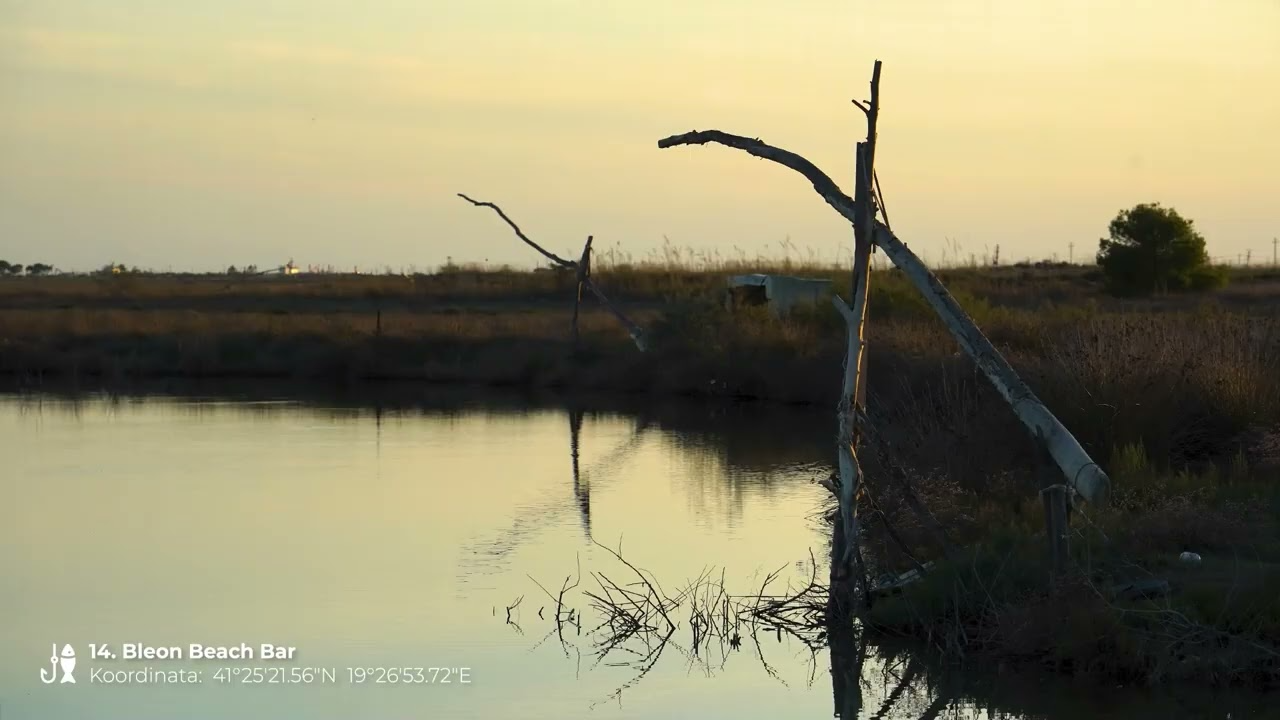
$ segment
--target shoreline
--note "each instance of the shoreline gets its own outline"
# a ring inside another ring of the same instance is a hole
[[[888,467],[867,459],[878,505],[919,561],[933,561],[940,569],[878,609],[875,623],[891,632],[931,640],[944,653],[1042,663],[1075,674],[1136,681],[1242,681],[1254,686],[1279,685],[1280,622],[1280,317],[1280,285],[1268,276],[1225,292],[1124,301],[1105,297],[1083,271],[1027,276],[977,270],[955,274],[952,293],[1023,379],[1115,481],[1113,506],[1090,513],[1071,542],[1079,579],[1050,592],[1044,565],[1043,509],[1033,489],[1037,454],[1016,418],[903,279],[887,270],[873,277],[867,347],[870,408],[880,455],[910,480],[925,505],[969,553],[967,562],[948,567],[929,529],[913,519]],[[601,404],[696,398],[803,406],[814,417],[813,448],[833,443],[834,413],[845,347],[843,321],[829,305],[811,306],[777,318],[759,305],[728,310],[718,300],[719,274],[693,271],[622,275],[601,273],[601,284],[645,330],[649,351],[639,353],[613,317],[591,303],[580,316],[581,344],[575,352],[568,338],[572,305],[551,302],[561,291],[554,273],[474,274],[413,280],[400,277],[236,282],[145,277],[0,282],[0,379],[19,388],[93,381],[101,384],[267,381],[311,383],[344,393],[409,387],[415,393],[502,390],[609,398]],[[1171,591],[1156,598],[1110,598],[1110,588],[1143,577],[1167,580]],[[902,571],[911,565],[872,525],[865,542],[883,570]],[[1181,550],[1200,552],[1205,564],[1199,575],[1175,563]],[[1172,645],[1160,639],[1176,630],[1196,638],[1196,645]],[[110,302],[85,304],[97,292]]]

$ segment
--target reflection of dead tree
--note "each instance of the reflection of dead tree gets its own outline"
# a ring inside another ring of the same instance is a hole
[[[832,607],[826,618],[827,642],[830,649],[830,661],[834,710],[834,717],[853,719],[861,717],[863,705],[861,681],[866,653],[866,634],[851,623],[842,608]],[[838,600],[833,592],[827,601],[833,606],[838,605]]]
[[[919,720],[933,720],[939,717],[943,711],[945,711],[952,701],[951,696],[947,693],[943,692],[939,692],[936,696],[931,704],[919,718]]]
[[[578,261],[566,260],[545,249],[527,237],[521,229],[494,203],[475,200],[462,193],[458,193],[459,197],[476,206],[491,208],[508,224],[520,239],[559,267],[574,271],[576,279],[576,290],[571,331],[571,339],[576,349],[578,338],[578,317],[583,289],[589,290],[600,302],[627,330],[638,349],[643,352],[646,348],[643,330],[614,306],[597,286],[591,276],[591,255],[593,238],[588,236],[581,256]]]
[[[902,676],[898,678],[893,690],[887,695],[879,710],[871,716],[869,720],[880,720],[887,717],[895,704],[906,690],[911,687],[917,675],[919,664],[914,656],[908,656],[906,669]]]
[[[583,412],[575,407],[570,407],[568,411],[570,430],[570,449],[573,479],[573,491],[581,517],[584,531],[588,540],[591,540],[590,499],[590,484],[583,482],[580,474],[579,459],[580,435],[583,419]]]
[[[585,412],[569,408],[570,434],[570,455],[574,468],[573,483],[574,503],[572,507],[580,514],[587,540],[591,541],[590,512],[591,494],[608,488],[612,470],[625,465],[625,461],[640,448],[652,427],[650,419],[642,417],[635,425],[632,434],[602,456],[583,466],[579,466],[575,451],[581,452],[580,440],[575,447],[575,417],[577,417],[578,437]],[[472,572],[493,572],[500,569],[496,563],[503,561],[528,538],[541,531],[570,509],[560,494],[561,490],[557,485],[555,493],[539,502],[522,507],[514,516],[510,525],[495,538],[478,543],[463,554],[469,561],[496,564],[487,568],[482,565],[472,565]]]

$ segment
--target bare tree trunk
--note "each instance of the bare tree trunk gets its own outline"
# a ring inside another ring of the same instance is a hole
[[[871,243],[868,235],[858,233],[855,243],[851,309],[837,296],[833,301],[846,321],[848,342],[842,391],[837,408],[838,415],[839,519],[844,531],[833,536],[842,542],[833,543],[832,589],[849,597],[861,586],[865,606],[870,604],[870,590],[860,549],[860,527],[857,507],[863,480],[862,470],[858,458],[858,449],[861,438],[860,417],[865,417],[865,327],[869,279]],[[861,202],[870,204],[870,190],[864,179],[870,174],[866,167],[867,145],[860,142],[857,146],[856,174]],[[867,218],[874,209],[867,207],[860,214]]]
[[[578,322],[579,312],[584,286],[588,279],[590,271],[590,259],[593,236],[588,236],[582,255],[576,267],[576,280],[575,297],[572,320],[571,337],[573,351],[577,351],[579,347],[579,335]]]
[[[862,716],[863,707],[862,684],[863,670],[867,652],[865,630],[847,621],[845,616],[829,608],[827,616],[828,642],[831,669],[834,710],[833,716],[847,720],[856,720]],[[834,596],[829,602],[835,602]]]
[[[848,308],[837,296],[834,302],[846,321],[848,345],[844,366],[844,380],[837,408],[839,433],[837,443],[839,474],[839,525],[844,532],[833,533],[832,593],[852,598],[857,588],[861,588],[864,608],[871,605],[870,588],[860,546],[861,535],[857,508],[863,477],[857,454],[861,437],[860,418],[865,416],[866,379],[865,374],[865,323],[869,289],[872,222],[876,213],[871,182],[872,176],[881,63],[877,60],[873,71],[870,108],[865,108],[868,119],[868,140],[856,146],[855,177],[855,241],[851,300]]]
[[[1109,478],[1089,456],[1072,435],[1042,403],[982,333],[941,283],[889,228],[876,221],[872,240],[909,279],[943,321],[952,335],[1011,407],[1018,418],[1030,432],[1037,433],[1069,484],[1085,500],[1094,504],[1105,503],[1109,492]],[[854,222],[857,215],[854,201],[841,191],[831,179],[811,162],[797,154],[768,145],[759,140],[712,130],[691,132],[666,138],[658,142],[659,148],[712,142],[743,150],[751,154],[786,166],[804,175],[823,199],[849,221]]]

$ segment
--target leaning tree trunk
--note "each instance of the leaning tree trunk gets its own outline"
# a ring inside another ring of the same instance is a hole
[[[1022,423],[1044,446],[1066,479],[1070,488],[1092,504],[1106,503],[1109,492],[1109,478],[1072,435],[1027,386],[936,277],[886,225],[874,220],[872,240],[909,279],[942,320],[952,335],[1009,405]],[[790,168],[804,175],[823,199],[845,218],[856,224],[857,212],[854,200],[842,192],[830,177],[802,156],[764,143],[759,140],[714,130],[690,132],[665,138],[658,143],[659,149],[712,142],[739,149]]]

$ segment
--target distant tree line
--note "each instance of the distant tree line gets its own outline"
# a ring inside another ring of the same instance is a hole
[[[50,265],[42,263],[34,263],[28,266],[18,263],[11,263],[5,260],[0,260],[0,275],[15,276],[25,274],[33,276],[39,276],[46,275],[52,272],[54,268]]]

